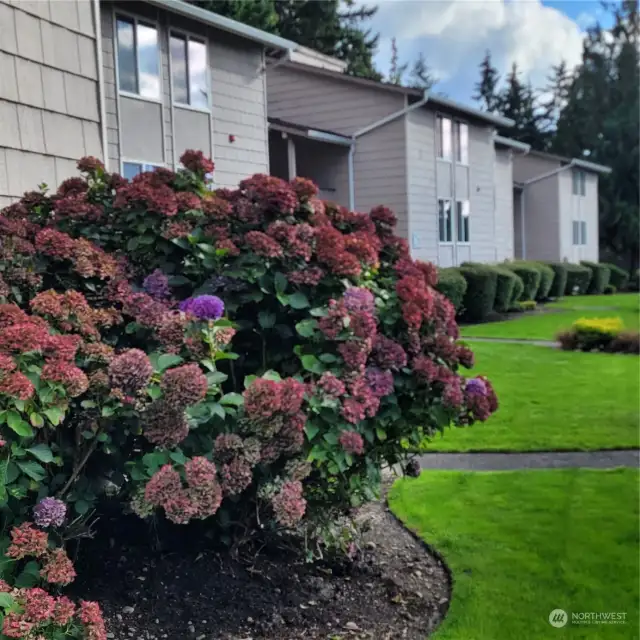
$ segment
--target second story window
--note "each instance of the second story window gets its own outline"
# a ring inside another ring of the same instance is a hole
[[[117,17],[117,61],[119,90],[126,93],[135,94],[145,98],[160,99],[160,86],[158,33],[156,28],[132,18]]]
[[[586,196],[586,176],[585,172],[580,170],[574,169],[572,173],[572,194],[577,195]]]
[[[447,199],[438,199],[438,216],[439,238],[440,243],[448,243],[452,242],[452,224],[451,201]]]
[[[470,239],[470,230],[469,226],[470,218],[470,204],[468,200],[461,201],[457,201],[457,218],[456,222],[457,232],[457,240],[461,243],[469,243]]]
[[[455,151],[456,149],[455,157],[457,162],[461,164],[467,165],[469,161],[469,142],[468,125],[460,122],[455,122]]]
[[[173,99],[174,103],[188,105],[196,108],[205,109],[209,107],[207,76],[208,71],[206,45],[205,43],[189,36],[176,34],[172,34],[170,40]]]
[[[449,119],[438,115],[436,120],[437,128],[436,134],[437,150],[437,157],[450,161],[452,158],[452,121]]]

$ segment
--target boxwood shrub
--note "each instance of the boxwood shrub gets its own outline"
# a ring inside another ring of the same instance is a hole
[[[541,277],[541,270],[530,263],[524,262],[509,262],[504,264],[505,267],[511,270],[515,273],[522,279],[524,288],[519,300],[535,300],[540,285]]]
[[[497,273],[496,269],[486,265],[469,264],[460,268],[461,273],[465,279],[467,284],[467,289],[463,299],[464,314],[463,318],[470,322],[481,322],[485,320],[493,310],[496,297],[497,279]]]
[[[520,299],[524,290],[524,284],[522,279],[514,271],[515,278],[514,285],[510,302],[509,310],[520,310]]]
[[[554,271],[554,278],[547,296],[554,298],[559,298],[565,295],[568,271],[568,263],[562,262],[550,262],[546,265]]]
[[[633,274],[633,276],[630,280],[628,287],[630,291],[640,291],[640,269],[636,269]]]
[[[565,291],[565,295],[586,294],[591,280],[592,271],[589,267],[582,265],[568,263],[567,268],[567,281]]]
[[[494,305],[494,310],[501,313],[507,313],[514,303],[514,290],[516,287],[516,283],[519,279],[522,282],[519,276],[512,271],[503,267],[497,266],[493,269],[495,269],[497,276],[496,297]]]
[[[605,289],[609,282],[610,274],[610,268],[604,263],[598,263],[587,261],[581,261],[581,264],[591,269],[592,273],[590,282],[587,291],[588,294],[603,294]]]
[[[464,296],[467,289],[467,283],[459,269],[453,267],[438,270],[438,282],[435,288],[447,298],[454,306],[457,312],[461,309]]]
[[[626,289],[629,282],[630,275],[628,271],[625,270],[614,264],[608,263],[603,263],[608,267],[610,271],[610,275],[609,284],[615,287],[617,291],[622,291]]]
[[[548,300],[555,277],[555,273],[552,268],[544,263],[539,262],[531,263],[534,268],[538,268],[540,273],[540,284],[535,299],[538,301]]]

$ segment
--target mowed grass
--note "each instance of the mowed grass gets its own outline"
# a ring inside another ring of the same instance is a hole
[[[439,435],[422,447],[427,451],[497,451],[576,450],[635,448],[639,446],[640,402],[640,370],[638,356],[565,352],[540,346],[471,342],[476,358],[476,365],[469,375],[486,375],[495,387],[500,403],[500,409],[486,422],[467,427],[446,429],[443,436]]]
[[[453,574],[452,602],[445,620],[433,637],[439,640],[538,640],[554,638],[605,640],[638,638],[638,501],[638,472],[632,469],[600,470],[569,469],[505,472],[425,472],[417,479],[402,479],[393,486],[389,498],[390,508],[406,525],[442,554]],[[548,623],[549,612],[561,608],[569,614],[583,612],[620,612],[626,614],[626,625],[582,625],[570,624],[558,630]]]
[[[583,318],[621,317],[626,329],[639,330],[639,304],[640,297],[636,294],[616,294],[609,296],[574,296],[548,305],[536,313],[528,315],[514,315],[512,319],[467,326],[461,328],[462,337],[479,337],[541,340],[554,341],[558,332],[570,328],[574,321]]]

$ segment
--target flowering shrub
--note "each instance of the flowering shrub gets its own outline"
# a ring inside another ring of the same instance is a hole
[[[78,164],[85,177],[66,180],[55,195],[34,191],[0,215],[0,405],[4,445],[0,451],[0,474],[4,474],[2,506],[8,519],[19,521],[32,514],[39,527],[56,529],[84,517],[105,493],[142,517],[163,516],[177,524],[214,517],[216,530],[228,536],[230,528],[275,530],[333,516],[377,495],[382,466],[399,464],[411,469],[409,448],[451,424],[465,425],[487,418],[498,406],[488,380],[467,381],[461,369],[473,365],[473,353],[459,343],[454,307],[436,288],[438,275],[433,265],[412,260],[406,242],[394,235],[395,215],[383,206],[361,214],[318,199],[316,186],[303,178],[288,182],[259,174],[241,182],[238,189],[212,191],[206,181],[214,165],[199,152],[186,152],[179,172],[161,169],[136,176],[132,181],[107,173],[97,159],[84,159]],[[68,574],[57,555],[42,571],[58,580]],[[488,293],[493,305],[495,279]]]
[[[622,353],[637,354],[639,350],[639,333],[635,331],[625,331],[623,321],[619,318],[582,318],[573,323],[571,329],[559,333],[557,339],[561,347],[565,350],[580,350],[585,351],[602,350],[614,353]]]

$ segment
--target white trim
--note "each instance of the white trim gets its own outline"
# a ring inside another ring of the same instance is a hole
[[[170,41],[168,41],[168,53],[167,60],[168,76],[169,104],[168,106],[170,114],[171,136],[172,149],[171,158],[171,168],[175,171],[177,166],[176,157],[175,116],[173,98],[172,63],[171,60]],[[170,19],[170,13],[165,13],[165,22],[166,32],[170,33],[171,28]]]
[[[114,39],[113,43],[115,68],[116,72],[116,88],[117,92],[125,96],[162,104],[163,89],[162,72],[162,56],[160,38],[161,40],[161,25],[158,18],[152,19],[139,16],[114,6],[113,10],[114,14]],[[140,22],[145,26],[155,28],[157,35],[157,52],[159,91],[159,97],[155,98],[120,89],[119,80],[118,42],[117,21],[119,16],[125,19],[133,20],[134,26],[134,54],[136,66],[136,79],[138,91],[140,90],[140,75],[139,60],[137,38],[137,27]]]
[[[93,0],[92,5],[92,11],[94,23],[94,27],[96,50],[96,58],[98,82],[98,94],[101,136],[103,156],[103,161],[105,170],[109,171],[109,163],[108,144],[106,114],[105,91],[104,72],[102,43],[101,17],[99,0]]]
[[[459,138],[456,135],[456,127],[454,126],[452,130],[453,146],[453,160],[455,165],[465,167],[470,167],[470,126],[468,122],[464,120],[457,118],[453,120],[454,125],[458,126],[462,125],[466,126],[467,130],[467,149],[466,147],[467,162],[463,162],[462,160],[458,160],[456,156],[456,140]]]
[[[453,165],[455,153],[454,146],[454,133],[453,126],[454,120],[451,116],[442,114],[442,112],[436,111],[435,116],[435,148],[436,160],[438,160]],[[439,146],[444,153],[444,136],[440,139],[439,121],[447,119],[451,123],[450,138],[450,144],[451,156],[448,158],[443,155],[439,156]]]
[[[119,71],[117,45],[117,21],[115,8],[112,4],[111,10],[112,32],[112,42],[115,84],[116,117],[118,150],[118,162],[121,171],[123,153],[122,144],[122,126],[121,109],[119,83]]]
[[[293,180],[297,175],[296,152],[295,143],[292,136],[287,136],[287,161],[288,179]]]
[[[119,91],[119,94],[123,97],[153,104],[161,105],[163,103],[162,99],[158,99],[142,96],[141,95],[126,91]]]
[[[205,45],[205,56],[207,71],[205,79],[206,83],[207,101],[207,107],[196,107],[188,103],[184,103],[173,100],[173,90],[171,92],[171,98],[175,107],[183,108],[203,113],[211,113],[212,96],[209,59],[209,39],[205,36],[201,35],[179,28],[168,27],[167,32],[168,58],[171,59],[171,38],[173,34],[184,37],[186,46],[185,57],[186,55],[186,75],[188,99],[191,99],[191,91],[189,73],[190,64],[189,61],[189,51],[188,44],[191,39]],[[173,89],[172,66],[170,66],[171,71],[170,80],[171,85]]]
[[[144,165],[147,165],[155,167],[166,167],[166,163],[159,163],[146,160],[135,159],[128,157],[125,158],[121,157],[120,162],[120,169],[122,172],[123,165],[124,163]]]

